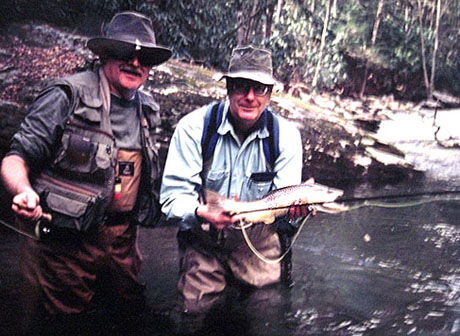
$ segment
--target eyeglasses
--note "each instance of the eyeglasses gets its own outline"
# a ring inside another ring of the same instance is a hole
[[[139,63],[141,66],[150,67],[154,66],[156,63],[157,65],[156,60],[152,59],[151,55],[148,54],[141,51],[129,50],[120,49],[118,50],[111,50],[107,57],[118,61],[128,62],[132,60],[136,57],[138,59]]]
[[[265,96],[272,91],[272,85],[267,85],[253,81],[247,80],[228,80],[227,88],[230,93],[234,93],[243,95],[247,95],[251,88],[256,96],[262,97]]]

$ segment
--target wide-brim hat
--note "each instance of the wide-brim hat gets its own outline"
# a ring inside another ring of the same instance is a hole
[[[166,61],[171,57],[172,53],[170,49],[157,44],[151,20],[143,14],[131,11],[117,13],[103,29],[102,35],[91,39],[87,42],[87,46],[91,51],[100,56],[109,56],[121,50],[126,51],[135,50],[143,54],[146,58],[150,60],[152,65],[157,65]]]
[[[233,50],[229,66],[228,71],[222,75],[220,79],[228,77],[229,78],[242,78],[254,81],[267,85],[278,85],[280,84],[273,76],[271,52],[265,49],[256,48],[252,46],[237,47]]]

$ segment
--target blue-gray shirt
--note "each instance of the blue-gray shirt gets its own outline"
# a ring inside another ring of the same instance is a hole
[[[211,167],[204,182],[201,173],[203,168],[201,142],[204,122],[207,106],[194,111],[182,118],[178,124],[172,138],[164,171],[160,197],[163,211],[169,220],[179,222],[180,229],[189,229],[199,224],[194,212],[200,203],[200,190],[204,188],[211,189],[228,198],[237,195],[240,201],[246,201],[260,198],[269,191],[301,182],[302,159],[302,147],[300,134],[295,125],[278,116],[279,122],[279,142],[280,154],[275,163],[273,170],[276,174],[274,178],[266,181],[255,181],[251,176],[255,174],[268,171],[263,149],[263,139],[269,135],[268,129],[264,127],[254,130],[241,144],[234,129],[227,117],[229,104],[227,100],[224,110],[223,121],[218,130],[219,136],[216,146]]]

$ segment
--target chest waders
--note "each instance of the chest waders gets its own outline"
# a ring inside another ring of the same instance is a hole
[[[202,136],[201,141],[203,160],[203,169],[202,178],[206,175],[212,164],[212,160],[219,135],[217,131],[222,122],[223,118],[225,102],[211,104],[208,108],[205,116]],[[263,139],[263,151],[269,172],[272,172],[276,161],[280,154],[279,145],[279,122],[277,117],[270,109],[266,109],[261,117],[269,132],[269,136]],[[277,229],[277,232],[279,236],[281,248],[281,254],[285,256],[281,261],[281,283],[292,286],[292,252],[290,248],[293,234],[284,230]],[[213,233],[218,241],[218,233]]]

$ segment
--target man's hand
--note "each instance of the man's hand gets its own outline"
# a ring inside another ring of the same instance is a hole
[[[34,221],[39,219],[42,215],[42,209],[39,203],[39,196],[32,188],[28,177],[29,169],[27,164],[23,158],[15,154],[7,156],[2,160],[1,169],[1,177],[4,184],[9,193],[14,196],[12,202],[12,210],[20,217],[25,220],[30,220]]]
[[[287,216],[287,220],[292,221],[298,219],[298,218],[307,216],[310,212],[314,217],[316,214],[316,210],[308,204],[303,203],[303,205],[301,200],[299,200],[292,205],[291,205],[288,211]],[[305,182],[306,183],[314,184],[314,178],[312,177]]]
[[[301,202],[300,200],[290,206],[287,215],[288,220],[291,221],[295,220],[298,218],[307,216],[312,211],[312,215],[315,216],[316,214],[316,210],[311,211],[311,207],[307,204],[302,204],[302,200]]]
[[[230,226],[235,223],[234,216],[229,215],[228,213],[222,212],[222,210],[206,204],[198,206],[195,212],[198,218],[205,223],[209,223],[217,229],[224,229]]]
[[[12,210],[20,217],[26,220],[35,221],[41,218],[43,214],[43,210],[39,204],[39,196],[35,191],[31,189],[27,189],[27,190],[14,196],[12,203]]]

